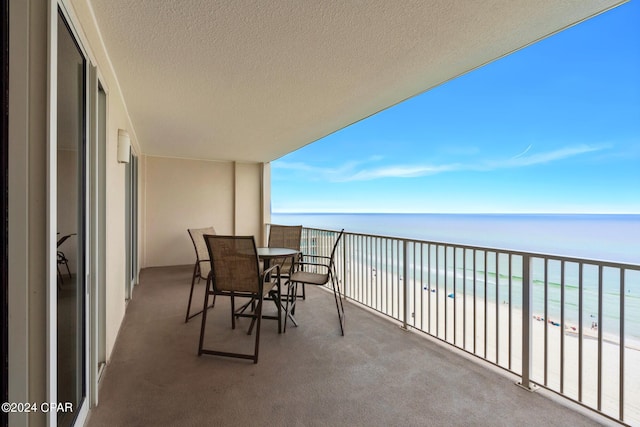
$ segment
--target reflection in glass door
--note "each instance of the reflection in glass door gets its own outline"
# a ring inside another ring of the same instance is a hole
[[[85,264],[86,254],[86,136],[86,60],[60,10],[58,17],[57,117],[57,230],[58,234],[57,259],[58,274],[57,281],[57,402],[72,402],[74,413],[59,412],[57,421],[59,426],[69,426],[73,424],[86,395],[86,268]]]

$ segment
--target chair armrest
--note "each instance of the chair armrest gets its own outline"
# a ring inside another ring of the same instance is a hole
[[[326,268],[329,272],[330,268],[330,265],[321,263],[303,262],[297,262],[293,264],[294,271],[297,267],[297,271],[299,271],[303,270],[304,266],[312,266]]]
[[[277,270],[276,274],[277,276],[278,282],[280,279],[280,265],[278,264],[276,264],[267,269],[268,270],[263,271],[262,275],[263,283],[267,276],[271,274],[273,270]]]
[[[301,255],[305,258],[317,258],[326,259],[330,260],[332,258],[328,256],[318,255],[313,255],[303,254],[305,255]]]

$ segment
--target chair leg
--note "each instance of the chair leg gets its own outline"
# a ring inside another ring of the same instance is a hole
[[[331,277],[334,294],[335,301],[339,319],[341,331],[341,335],[344,336],[344,310],[342,302],[342,299],[340,295],[339,283],[332,273]]]
[[[298,283],[296,282],[288,282],[289,289],[288,290],[285,309],[283,333],[285,333],[287,324],[288,318],[294,314],[295,314],[295,308],[297,295],[297,291]],[[291,301],[291,307],[288,306]]]
[[[278,288],[276,292],[271,292],[270,295],[276,305],[277,311],[278,329],[278,333],[282,333],[282,294],[281,283],[279,283]]]
[[[187,323],[190,318],[189,313],[190,315],[190,310],[192,299],[194,288],[198,267],[198,263],[196,262],[193,273],[192,278],[190,293],[188,302],[187,311],[185,318],[185,323]]]
[[[65,257],[64,263],[66,267],[68,274],[69,278],[71,278],[72,277],[70,271],[68,264],[68,262],[66,258]]]
[[[210,280],[208,279],[206,284],[205,295],[204,303],[202,313],[202,319],[200,335],[198,351],[198,357],[203,353],[203,345],[206,322],[207,312],[208,306],[209,288]],[[215,299],[215,293],[214,295],[214,301]]]
[[[257,328],[255,342],[254,359],[253,357],[254,364],[258,364],[259,342],[261,326],[263,298],[262,294],[259,298],[258,306],[256,310],[257,324]]]
[[[58,277],[60,281],[58,284],[58,290],[61,290],[62,286],[62,285],[64,282],[62,274],[60,270],[59,263],[57,266]]]
[[[232,325],[232,329],[235,329],[236,324],[235,321],[235,299],[233,295],[233,293],[230,298],[231,298],[231,315]]]

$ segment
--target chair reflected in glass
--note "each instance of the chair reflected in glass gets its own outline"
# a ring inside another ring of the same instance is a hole
[[[64,281],[60,267],[61,265],[65,266],[69,277],[71,280],[72,276],[68,265],[69,261],[64,252],[60,250],[57,250],[57,271],[59,280],[63,285]],[[65,235],[58,239],[57,244],[57,248],[60,248],[61,245],[68,240],[72,236],[77,234],[72,232],[71,234]],[[58,284],[58,288],[60,288],[60,284]]]
[[[338,235],[332,249],[330,257],[318,255],[305,255],[304,258],[312,261],[296,261],[293,266],[292,273],[289,279],[290,285],[294,289],[290,292],[293,298],[287,298],[287,305],[285,309],[286,313],[290,312],[295,313],[295,308],[297,291],[296,289],[298,284],[307,285],[327,286],[330,281],[333,292],[340,324],[341,335],[344,335],[344,311],[340,289],[339,279],[336,273],[335,262],[336,252],[344,231],[343,229]],[[286,331],[287,320],[288,316],[285,316],[284,330]]]
[[[206,227],[208,228],[188,229],[188,232],[193,244],[195,251],[196,259],[192,276],[191,286],[185,319],[185,324],[192,318],[203,312],[201,311],[190,315],[191,306],[194,288],[196,280],[204,280],[206,281],[210,271],[210,265],[209,256],[204,237],[205,234],[212,235],[216,234],[214,227]],[[215,297],[213,303],[215,305]]]
[[[285,248],[300,251],[301,243],[302,226],[295,226],[275,225],[271,224],[269,228],[268,248]],[[279,264],[281,268],[281,275],[284,281],[289,278],[293,264],[293,258],[289,257],[282,258],[276,258],[270,261],[273,264]],[[302,294],[298,296],[304,300],[306,297],[305,288],[302,284]]]
[[[198,356],[205,354],[253,360],[254,364],[258,362],[259,343],[263,303],[265,297],[271,293],[272,298],[278,298],[275,289],[280,289],[280,268],[277,264],[262,272],[260,270],[257,250],[253,236],[226,236],[204,235],[211,262],[211,272],[207,280],[198,352]],[[204,348],[204,341],[208,310],[214,307],[208,307],[209,297],[219,295],[231,297],[232,313],[232,329],[235,329],[235,316],[252,318],[248,333],[250,335],[255,325],[256,330],[253,354],[230,352]],[[256,302],[255,310],[250,313],[240,315],[235,312],[234,297],[247,297]],[[266,281],[269,276],[271,281]]]

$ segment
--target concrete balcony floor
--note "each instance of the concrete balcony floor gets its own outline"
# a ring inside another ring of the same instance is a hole
[[[229,426],[233,425],[362,426],[472,426],[596,426],[608,421],[577,406],[562,402],[545,391],[531,393],[515,386],[516,378],[417,333],[402,331],[397,324],[350,303],[346,303],[346,334],[341,338],[333,296],[320,289],[307,287],[307,299],[299,303],[296,315],[299,327],[288,326],[286,334],[277,334],[277,321],[263,319],[259,363],[197,354],[201,317],[196,317],[185,325],[184,320],[192,267],[164,267],[143,270],[120,331],[113,354],[100,385],[99,405],[90,412],[87,426]],[[232,349],[250,346],[253,338],[246,335],[249,319],[241,319],[236,330],[231,331],[229,298],[219,297],[214,310],[209,312],[206,343],[211,347],[221,336]],[[204,285],[203,281],[196,287],[195,308],[201,308]],[[265,302],[267,309],[274,310],[272,302]]]

